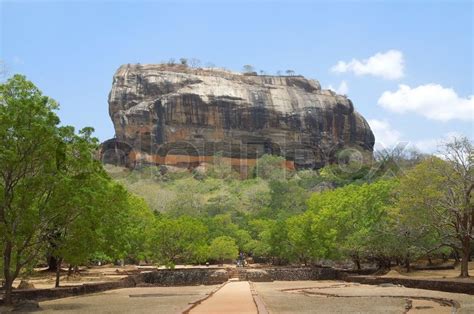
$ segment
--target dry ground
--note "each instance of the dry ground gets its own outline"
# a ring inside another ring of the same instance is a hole
[[[102,313],[181,313],[188,305],[191,302],[202,298],[217,286],[187,286],[185,287],[150,287],[130,288],[114,290],[96,294],[40,302],[40,307],[44,310],[39,313],[73,313],[77,314]]]
[[[457,278],[460,273],[460,266],[458,265],[455,269],[439,270],[416,270],[409,272],[410,273],[405,272],[404,268],[394,268],[386,274],[381,277],[413,278],[428,279],[433,279],[452,278],[458,280],[474,280],[474,266],[474,262],[469,262],[469,270],[471,277],[468,279],[461,279]],[[452,265],[452,262],[449,263]]]
[[[474,313],[474,296],[470,295],[409,288],[389,284],[376,286],[338,281],[278,281],[270,282],[253,283],[255,289],[270,313],[424,313],[428,314],[445,313]],[[219,286],[188,286],[186,287],[144,287],[120,289],[89,295],[39,302],[44,313],[180,313],[192,303],[202,299]],[[193,309],[195,313],[256,313],[248,283],[244,281],[240,282],[234,282],[230,281],[209,298]]]
[[[375,286],[337,281],[278,281],[274,282],[254,283],[254,287],[270,313],[382,313],[474,313],[474,296],[470,295],[408,288],[390,285]],[[113,290],[96,294],[47,301],[39,303],[45,313],[179,313],[191,303],[201,299],[218,286],[189,286],[187,287],[147,287]],[[226,290],[219,291],[194,309],[197,312],[210,313],[208,306],[222,305],[222,309],[213,312],[239,312],[244,304],[251,305],[247,283],[234,285],[234,292],[229,285]],[[62,279],[62,285],[76,285],[88,282],[100,282],[117,280],[140,270],[137,266],[120,266],[107,265],[82,269],[79,276],[66,278],[65,273]],[[449,270],[423,270],[406,273],[401,269],[395,269],[383,276],[390,277],[429,278],[451,278],[455,280],[474,280],[474,278],[458,279],[459,269]],[[54,273],[39,271],[30,276],[28,281],[33,283],[36,288],[49,288],[54,286]],[[469,267],[474,276],[474,261]],[[140,269],[149,270],[148,266]]]
[[[428,314],[443,313],[474,313],[474,296],[469,295],[408,288],[390,285],[378,286],[366,285],[336,281],[278,281],[270,283],[263,282],[254,284],[257,291],[271,313],[407,313],[424,313]]]

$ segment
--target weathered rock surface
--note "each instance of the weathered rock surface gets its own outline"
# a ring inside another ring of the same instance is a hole
[[[299,76],[266,76],[245,75],[219,70],[193,69],[178,65],[125,65],[120,67],[114,75],[112,89],[109,96],[109,112],[115,128],[116,137],[104,143],[102,151],[104,162],[121,162],[130,163],[135,161],[191,167],[195,167],[204,162],[211,162],[214,155],[219,151],[236,166],[251,166],[258,157],[266,153],[277,154],[286,157],[289,166],[318,168],[334,160],[335,154],[343,148],[350,147],[371,155],[374,143],[374,136],[364,118],[354,110],[352,102],[346,97],[321,88],[319,82]]]

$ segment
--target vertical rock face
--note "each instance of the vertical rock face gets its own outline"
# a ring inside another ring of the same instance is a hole
[[[365,119],[355,111],[352,103],[348,98],[327,90],[322,90],[318,82],[299,76],[266,76],[246,75],[219,70],[201,69],[192,69],[179,65],[124,65],[119,68],[114,76],[112,89],[109,96],[109,112],[115,128],[116,137],[104,143],[102,149],[103,157],[106,162],[120,157],[123,162],[141,161],[150,163],[194,167],[203,162],[211,161],[214,155],[219,152],[236,166],[251,166],[257,158],[264,154],[277,154],[285,157],[289,166],[300,168],[320,168],[327,162],[332,162],[340,149],[351,148],[360,151],[363,155],[370,156],[374,146],[374,136]],[[117,157],[118,150],[122,154]]]

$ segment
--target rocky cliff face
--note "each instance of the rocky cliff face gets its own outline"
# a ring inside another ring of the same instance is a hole
[[[117,158],[117,151],[121,152],[123,161],[131,163],[138,160],[151,163],[194,167],[203,162],[211,161],[214,155],[219,152],[236,166],[244,167],[253,164],[255,159],[266,153],[276,154],[286,157],[289,166],[319,168],[325,163],[333,161],[337,152],[344,148],[350,147],[371,155],[374,142],[373,134],[364,118],[354,110],[352,102],[346,97],[321,88],[319,82],[299,76],[266,76],[246,75],[218,70],[192,69],[179,65],[125,65],[120,67],[114,75],[112,89],[109,96],[109,112],[115,128],[116,138],[103,143],[103,153],[105,161]]]

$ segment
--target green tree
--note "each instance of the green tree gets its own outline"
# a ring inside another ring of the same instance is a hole
[[[76,221],[82,221],[81,216],[87,216],[103,203],[97,201],[102,197],[102,187],[107,185],[109,179],[100,162],[94,158],[93,152],[97,149],[98,140],[92,137],[92,128],[82,129],[77,136],[72,127],[63,127],[58,130],[61,137],[61,144],[57,154],[57,171],[54,179],[56,183],[49,196],[49,210],[56,213],[52,221],[48,237],[49,246],[48,251],[50,260],[54,260],[57,273],[56,286],[59,286],[59,276],[61,263],[66,255],[70,260],[81,258],[85,254],[79,254],[80,245],[74,248],[69,244],[70,240],[74,242],[86,241],[91,239],[81,239],[84,235],[89,233],[88,230],[81,231],[82,224]]]
[[[208,231],[205,225],[198,219],[186,216],[182,216],[175,219],[164,217],[158,219],[152,231],[153,235],[151,241],[151,250],[156,260],[162,264],[172,267],[179,262],[203,262],[203,249],[206,245]]]
[[[264,239],[270,249],[269,253],[273,261],[273,263],[278,265],[283,264],[287,264],[291,259],[291,248],[290,244],[288,240],[288,226],[284,220],[280,219],[281,220],[276,220],[271,223],[268,233],[264,234],[265,238]]]
[[[235,259],[239,253],[237,245],[234,239],[228,236],[221,236],[212,240],[209,249],[210,253],[210,257],[217,260],[222,264],[224,260]]]
[[[34,84],[21,75],[15,75],[0,86],[0,240],[2,248],[3,266],[3,275],[5,279],[5,300],[7,304],[11,303],[11,291],[13,281],[24,267],[34,262],[44,247],[50,230],[58,212],[49,208],[51,194],[58,182],[55,178],[58,171],[57,159],[61,152],[61,140],[58,129],[59,119],[54,112],[58,107],[53,100],[43,95]]]
[[[370,169],[367,165],[363,165],[357,162],[341,163],[339,164],[334,164],[328,165],[318,171],[320,172],[321,180],[330,183],[336,187],[341,187],[350,184],[360,184],[370,182],[374,179],[374,176],[370,173]]]
[[[288,181],[276,180],[269,181],[270,193],[271,198],[269,207],[263,210],[262,214],[267,217],[276,218],[286,218],[292,215],[302,213],[306,208],[306,203],[310,195],[310,193],[299,185],[297,181],[293,180]]]
[[[129,194],[128,199],[128,211],[127,224],[125,233],[127,236],[128,248],[127,257],[137,262],[141,260],[149,260],[152,255],[150,248],[150,239],[152,235],[153,228],[156,217],[155,215],[142,198]]]
[[[207,175],[213,178],[223,179],[227,181],[230,181],[239,177],[239,175],[232,167],[231,163],[224,157],[222,152],[219,152],[214,155],[212,164],[208,166]]]
[[[290,249],[288,259],[291,261],[297,260],[301,263],[308,265],[308,263],[314,263],[317,259],[330,257],[330,249],[332,248],[329,244],[333,242],[331,237],[334,236],[330,229],[324,229],[328,226],[321,226],[320,217],[311,211],[306,211],[305,213],[291,217],[286,220],[288,239]]]
[[[462,254],[461,277],[469,277],[468,264],[473,236],[474,214],[474,206],[472,200],[472,192],[474,188],[474,157],[472,143],[466,138],[458,138],[444,145],[444,159],[433,157],[425,160],[406,173],[401,180],[400,191],[400,206],[406,213],[415,212],[425,218],[418,222],[418,228],[435,229],[443,245],[451,247]]]
[[[243,229],[238,229],[234,237],[239,250],[239,251],[247,253],[251,253],[250,252],[252,248],[252,238],[250,234],[247,230]]]
[[[115,260],[122,259],[128,256],[130,251],[129,240],[130,242],[130,235],[127,230],[131,223],[130,216],[129,194],[122,185],[114,181],[110,181],[102,187],[102,197],[99,198],[101,203],[95,212],[95,217],[92,216],[96,224],[95,232],[98,242],[96,250],[94,254],[97,256],[101,256],[109,260]]]
[[[251,241],[247,243],[247,249],[250,254],[255,258],[263,260],[268,260],[271,256],[270,237],[271,233],[271,229],[273,225],[274,221],[266,219],[253,219],[249,221],[248,230],[252,239]]]
[[[207,220],[206,224],[207,224],[209,231],[209,238],[215,238],[226,235],[230,236],[235,238],[239,228],[232,220],[232,217],[230,213],[220,214]]]
[[[411,262],[434,253],[441,250],[442,242],[435,230],[427,222],[427,218],[423,212],[416,212],[402,208],[394,208],[390,213],[391,224],[385,231],[390,233],[394,239],[392,241],[392,245],[395,245],[396,249],[396,258],[404,263],[407,272],[411,271]]]
[[[283,180],[287,178],[291,177],[292,173],[289,169],[286,168],[286,161],[284,157],[266,154],[261,157],[257,159],[257,162],[253,170],[254,172],[254,176],[261,178],[265,180]]]
[[[312,227],[319,232],[318,238],[324,239],[323,244],[329,257],[335,258],[346,255],[352,258],[356,265],[360,268],[360,259],[364,256],[373,255],[375,247],[371,247],[372,243],[367,240],[375,233],[380,238],[383,233],[379,233],[379,226],[384,226],[388,211],[393,205],[392,191],[396,185],[396,181],[381,180],[371,184],[355,185],[348,185],[341,188],[321,193],[314,193],[308,202],[308,208],[317,215],[316,226]],[[383,258],[382,263],[388,257],[385,253],[380,256],[376,255]],[[387,240],[391,233],[387,233],[382,238]]]
[[[306,213],[294,216],[287,219],[288,231],[288,238],[291,248],[291,254],[290,259],[298,259],[300,263],[304,263],[306,265],[312,260],[313,254],[312,250],[315,238],[312,231],[313,219],[313,213],[309,211]]]
[[[222,215],[228,213],[230,213],[235,210],[239,207],[239,201],[235,194],[230,193],[226,193],[224,192],[212,197],[207,200],[206,208],[206,212],[211,216]]]
[[[104,251],[103,248],[115,247],[117,239],[112,236],[106,238],[114,242],[109,242],[107,247],[104,244],[105,240],[103,230],[105,224],[114,224],[115,229],[120,227],[115,220],[106,219],[110,216],[107,212],[111,209],[111,202],[115,201],[111,194],[113,184],[106,178],[95,177],[88,180],[89,182],[83,181],[84,185],[80,187],[80,191],[71,194],[71,200],[66,202],[61,202],[67,209],[66,214],[62,217],[63,221],[57,223],[54,228],[50,231],[48,252],[57,260],[56,286],[59,286],[59,273],[62,261],[69,263],[70,267],[76,266],[87,262],[100,251]],[[61,197],[69,200],[68,194],[65,194]]]

